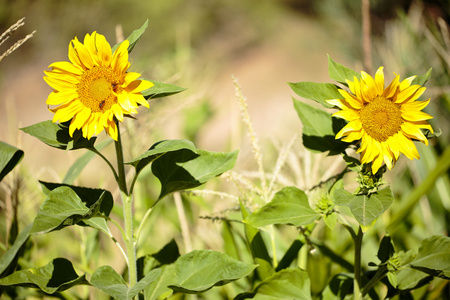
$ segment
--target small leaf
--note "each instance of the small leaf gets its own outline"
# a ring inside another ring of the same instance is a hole
[[[394,246],[393,245],[392,240],[390,236],[386,235],[387,236],[384,236],[380,244],[379,250],[378,251],[377,256],[380,260],[383,263],[389,260],[391,257],[395,252]]]
[[[357,159],[353,157],[346,155],[348,154],[343,153],[343,158],[346,163],[348,168],[353,171],[353,172],[358,173],[361,171],[361,162]]]
[[[22,159],[24,155],[23,151],[3,142],[0,141],[0,183],[4,177],[11,171],[15,168],[15,167]]]
[[[348,274],[341,273],[334,276],[322,294],[324,300],[339,299],[353,299],[353,297],[349,298],[346,298],[347,295],[353,295],[353,286],[354,278]]]
[[[394,287],[400,290],[406,290],[415,289],[425,285],[429,283],[433,278],[433,277],[425,273],[415,269],[409,268],[408,266],[411,261],[413,261],[416,255],[412,250],[405,252],[402,251],[397,254],[399,259],[401,268],[397,271],[396,276],[397,285],[394,285]]]
[[[134,166],[136,170],[136,177],[141,171],[141,170],[156,159],[168,152],[184,149],[188,149],[192,151],[192,152],[196,152],[197,150],[192,142],[185,140],[165,140],[155,144],[151,146],[149,150],[148,150],[138,157],[125,164],[130,164]]]
[[[74,150],[84,148],[88,149],[92,149],[96,140],[96,137],[93,137],[89,140],[81,136],[81,131],[77,130],[71,138],[69,131],[69,123],[54,123],[49,120],[42,122],[20,129],[23,131],[38,139],[48,145],[55,148],[65,150]]]
[[[272,260],[268,252],[266,245],[263,240],[261,231],[254,227],[248,224],[244,223],[244,231],[247,243],[252,255],[254,262],[259,265],[256,271],[259,279],[263,280],[269,277],[274,273],[274,269],[272,264]],[[246,219],[249,214],[247,210],[240,200],[240,210],[241,208],[242,219]]]
[[[257,266],[243,263],[230,257],[225,254],[209,250],[195,250],[182,256],[175,262],[175,283],[168,287],[176,292],[191,293],[201,293],[215,286],[220,286],[239,279],[251,273]]]
[[[338,219],[338,216],[336,212],[334,212],[328,215],[324,215],[323,218],[323,219],[325,223],[329,229],[334,230],[336,224]]]
[[[335,138],[337,132],[344,127],[345,123],[344,119],[338,119],[333,117],[328,113],[324,111],[297,100],[294,99],[294,107],[303,125],[303,133],[302,137],[304,146],[311,151],[316,152],[325,152],[330,151],[329,155],[335,155],[341,153],[343,153],[349,144],[343,142]]]
[[[11,286],[34,287],[39,288],[46,293],[52,294],[58,291],[63,291],[76,285],[89,284],[86,280],[84,275],[82,276],[78,276],[69,260],[62,258],[57,258],[48,264],[42,267],[22,270],[15,272],[8,276],[0,279],[0,286]]]
[[[424,240],[423,240],[420,247],[417,255],[411,263],[411,267],[426,273],[433,276],[442,278],[446,279],[450,279],[450,237],[442,236],[433,236]]]
[[[31,228],[31,224],[25,228],[17,237],[13,244],[0,258],[0,277],[4,277],[6,275],[10,273],[15,269],[21,250],[25,244],[28,239],[30,235],[29,233]]]
[[[108,216],[113,208],[114,202],[112,195],[109,191],[102,189],[96,189],[84,187],[75,186],[66,184],[54,183],[39,181],[44,192],[47,196],[52,190],[62,186],[71,188],[78,196],[85,205],[87,207],[92,207],[102,196],[103,199],[100,204],[100,207],[98,207],[98,213]]]
[[[335,191],[334,200],[336,205],[346,206],[350,208],[354,216],[361,226],[367,227],[373,224],[374,221],[384,212],[389,208],[392,203],[394,199],[392,192],[389,187],[387,187],[375,193],[371,194],[370,197],[363,195],[354,195],[346,191],[341,189]]]
[[[356,76],[356,78],[360,79],[361,75],[355,71],[344,66],[332,60],[330,56],[328,54],[328,66],[329,76],[330,78],[347,86],[346,80],[353,81],[354,81],[354,77]]]
[[[412,85],[417,85],[424,86],[430,77],[432,72],[432,68],[430,68],[425,74],[418,76],[415,78],[413,80],[411,84]]]
[[[252,292],[240,294],[234,299],[237,300],[249,299],[260,300],[294,299],[299,300],[307,300],[312,299],[311,295],[310,286],[311,284],[307,272],[299,269],[285,269],[276,273],[271,277],[259,283]]]
[[[127,40],[129,41],[128,52],[129,53],[131,53],[135,46],[137,42],[138,42],[148,26],[148,18],[143,25],[140,28],[133,31],[130,36],[128,36]],[[113,54],[118,47],[119,47],[120,43],[118,43],[112,48],[112,52]]]
[[[116,299],[131,299],[134,297],[159,276],[161,271],[158,269],[153,270],[149,273],[131,288],[129,288],[122,276],[117,273],[111,266],[102,266],[95,271],[90,280],[90,283],[95,287],[103,291]]]
[[[101,202],[105,197],[105,193],[102,193],[89,208],[85,205],[74,190],[67,186],[60,186],[51,191],[42,205],[34,221],[30,234],[38,234],[47,233],[52,231],[61,229],[67,226],[74,225],[83,220],[87,220],[98,215],[101,208]]]
[[[277,273],[278,272],[289,267],[294,260],[298,258],[298,254],[304,243],[297,239],[292,242],[292,243],[285,253],[283,257],[280,261],[276,269]]]
[[[319,214],[312,209],[309,204],[308,199],[305,193],[295,187],[284,187],[281,191],[277,192],[272,200],[268,203],[247,217],[244,222],[256,227],[260,227],[275,224],[287,224],[297,226],[309,225],[319,218]]]
[[[154,85],[148,89],[143,91],[142,90],[142,95],[147,99],[153,99],[158,98],[165,97],[179,93],[187,89],[180,87],[176,85],[160,82],[158,81],[141,78],[143,80],[147,80],[153,83]]]
[[[288,83],[292,90],[298,95],[303,98],[313,100],[319,103],[326,108],[331,108],[334,106],[326,102],[326,100],[339,99],[343,99],[343,96],[340,94],[336,85],[328,83],[303,82],[302,82],[296,83]]]
[[[193,188],[198,186],[232,168],[236,162],[238,151],[227,153],[211,152],[200,150],[196,152],[186,149],[169,152],[155,160],[152,165],[153,174],[158,178],[161,183],[161,191],[159,199],[172,192]]]

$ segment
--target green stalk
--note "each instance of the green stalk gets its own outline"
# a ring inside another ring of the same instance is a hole
[[[355,241],[354,239],[355,244],[354,267],[354,299],[360,299],[361,279],[361,253],[362,245],[363,233],[361,227],[359,226],[358,234],[357,235]]]
[[[125,232],[124,240],[126,248],[127,260],[129,275],[129,284],[132,288],[137,282],[136,250],[135,249],[133,229],[133,207],[132,196],[128,194],[126,182],[125,165],[124,166],[123,151],[120,132],[118,121],[117,123],[118,137],[115,143],[116,154],[118,167],[118,182],[121,193],[121,197],[122,201],[124,218]]]

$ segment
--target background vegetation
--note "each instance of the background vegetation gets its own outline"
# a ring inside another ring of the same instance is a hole
[[[174,237],[185,253],[192,249],[212,249],[227,252],[221,234],[223,224],[210,219],[224,217],[232,219],[237,197],[252,194],[244,180],[258,186],[258,169],[240,114],[240,107],[236,98],[231,74],[235,74],[248,101],[249,116],[258,137],[268,177],[279,169],[284,186],[291,184],[308,191],[318,180],[342,169],[344,165],[332,165],[331,171],[328,157],[308,153],[302,148],[300,139],[301,127],[292,105],[292,93],[286,82],[309,81],[329,81],[327,74],[327,52],[336,60],[358,71],[362,69],[361,24],[360,2],[355,0],[278,1],[200,0],[109,1],[0,0],[0,29],[5,29],[25,15],[27,24],[15,36],[22,36],[37,29],[35,36],[0,64],[0,140],[21,148],[26,153],[19,170],[0,185],[1,215],[0,240],[3,246],[7,244],[9,223],[14,213],[19,214],[19,229],[31,222],[44,198],[35,179],[60,182],[69,167],[82,153],[62,152],[50,149],[16,130],[52,117],[44,102],[51,90],[42,79],[44,71],[51,62],[66,60],[68,43],[75,36],[81,37],[95,30],[105,35],[112,44],[149,19],[149,29],[132,55],[132,69],[151,79],[172,83],[188,88],[186,92],[168,99],[150,101],[150,110],[139,110],[138,122],[125,122],[129,148],[125,150],[125,157],[134,157],[162,138],[184,138],[192,140],[200,148],[217,151],[241,150],[235,172],[208,184],[207,190],[226,192],[224,196],[182,194],[184,212],[175,211],[172,197],[157,207],[149,223],[148,240],[142,240],[146,254],[156,252]],[[431,66],[434,70],[425,94],[433,99],[426,111],[436,117],[429,123],[443,135],[431,141],[432,147],[418,146],[422,160],[412,162],[403,157],[387,177],[397,198],[390,210],[371,232],[374,244],[392,218],[402,216],[400,224],[390,230],[398,250],[418,248],[418,241],[434,234],[448,234],[450,226],[450,193],[449,172],[428,189],[414,194],[449,143],[450,107],[450,3],[446,1],[394,1],[372,1],[373,66],[384,65],[386,74],[399,73],[402,77],[425,73]],[[78,227],[33,239],[33,261],[42,266],[51,258],[62,256],[81,262],[77,268],[94,268],[118,256],[112,243],[93,232],[87,239],[100,239],[93,249],[82,249],[88,243]],[[113,185],[102,161],[93,160],[76,184],[109,189]],[[148,206],[155,200],[158,184],[149,177],[141,176],[138,196],[143,200],[136,206],[136,217],[140,219]],[[324,227],[317,238],[326,238],[330,248],[345,249],[350,241],[336,238],[346,234],[332,231]],[[240,290],[239,280],[236,286],[212,289],[204,298],[210,299],[236,295]],[[317,268],[326,272],[335,272],[328,261],[317,261],[311,252],[309,268]],[[285,229],[278,250],[284,253],[287,247],[282,240],[290,241],[298,232]],[[450,287],[437,281],[432,286],[437,294],[448,295]],[[319,271],[316,278],[311,278],[313,292],[323,289],[322,275]],[[373,261],[369,236],[365,241],[368,248],[362,260]],[[280,166],[278,158],[283,155],[286,164]],[[120,269],[124,263],[118,259],[116,267]],[[182,219],[183,214],[188,219],[185,228]]]

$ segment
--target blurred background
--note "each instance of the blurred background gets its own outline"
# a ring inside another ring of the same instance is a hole
[[[35,30],[35,36],[0,63],[0,139],[25,151],[20,171],[22,175],[21,200],[27,211],[20,211],[24,225],[32,221],[43,199],[37,180],[60,182],[71,164],[83,153],[77,151],[67,152],[52,149],[17,129],[53,118],[53,114],[47,110],[45,102],[51,89],[43,79],[44,72],[53,61],[68,61],[67,50],[71,39],[96,31],[106,36],[111,45],[141,26],[148,18],[149,27],[131,55],[131,69],[146,78],[175,84],[187,88],[185,92],[168,98],[150,101],[150,109],[139,109],[138,121],[126,120],[123,126],[126,159],[134,158],[160,139],[191,139],[198,148],[213,151],[229,151],[241,149],[235,170],[251,177],[257,168],[241,117],[232,77],[236,76],[248,103],[248,111],[262,150],[264,163],[270,173],[274,169],[281,147],[298,135],[290,150],[299,163],[299,172],[293,171],[293,165],[281,168],[285,181],[305,189],[311,188],[329,168],[330,159],[323,154],[309,154],[301,146],[301,126],[292,104],[293,93],[286,83],[304,81],[329,82],[327,53],[336,61],[358,72],[363,69],[361,21],[361,2],[356,0],[163,0],[141,1],[105,0],[0,0],[0,32],[4,31],[22,17],[26,17],[25,23],[0,49],[1,54],[18,39]],[[416,144],[423,159],[413,162],[402,156],[395,169],[386,176],[401,203],[428,174],[449,142],[450,104],[450,2],[446,0],[421,1],[417,0],[371,0],[372,54],[374,71],[382,64],[388,81],[394,77],[394,72],[404,78],[425,73],[432,67],[433,72],[424,97],[433,99],[425,111],[435,117],[430,123],[442,136],[431,141],[431,148]],[[417,219],[408,220],[405,226],[417,226],[416,237],[399,243],[406,247],[431,234],[448,233],[450,221],[449,179],[447,173],[423,199]],[[217,224],[197,217],[233,207],[237,202],[217,197],[189,199],[183,196],[191,228],[194,247],[221,250]],[[158,241],[147,244],[147,252],[153,252],[165,245],[171,237],[180,238],[180,225],[168,199],[167,205],[160,208],[164,220],[152,219],[152,226],[164,226],[163,233],[153,232]],[[117,193],[112,177],[103,161],[95,158],[83,172],[76,185],[106,188]],[[143,212],[158,194],[158,183],[147,173],[140,180],[144,184],[140,191],[145,204],[141,204]],[[224,179],[218,179],[209,188],[240,196]],[[67,255],[77,256],[69,250],[51,249]],[[8,192],[7,187],[1,190],[3,202]],[[344,167],[343,163],[335,166],[336,173]],[[105,150],[113,158],[113,146]],[[401,209],[401,205],[394,204],[391,210]],[[0,236],[6,235],[6,228],[2,228]],[[73,234],[76,238],[81,233],[74,230]],[[44,246],[42,258],[48,255]],[[106,139],[103,132],[98,140]],[[310,157],[306,165],[304,156]]]

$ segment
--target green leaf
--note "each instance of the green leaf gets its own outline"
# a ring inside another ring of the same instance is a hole
[[[0,183],[4,177],[11,171],[13,170],[16,165],[20,162],[24,155],[23,151],[3,142],[0,141]]]
[[[193,188],[198,186],[232,168],[236,162],[238,151],[228,153],[210,152],[202,150],[193,151],[188,149],[180,149],[180,150],[168,152],[154,161],[152,165],[153,174],[158,178],[161,183],[161,191],[159,199],[172,192]]]
[[[411,84],[412,85],[417,85],[424,86],[430,77],[432,72],[432,68],[430,68],[425,74],[418,76],[415,78],[413,80]]]
[[[256,228],[248,224],[244,223],[244,230],[247,243],[252,255],[254,262],[260,266],[255,270],[260,279],[263,280],[271,276],[275,271],[272,264],[272,260],[269,254],[266,246],[262,237],[261,232]],[[249,214],[247,210],[240,200],[240,210],[241,208],[242,219],[246,219]]]
[[[307,272],[299,269],[285,269],[276,273],[271,277],[259,283],[252,292],[238,295],[235,300],[251,299],[258,300],[271,300],[286,299],[307,300],[311,299],[310,282]]]
[[[345,121],[342,119],[338,119],[333,117],[328,113],[324,111],[297,100],[293,99],[294,107],[303,125],[303,133],[302,137],[304,146],[308,149],[314,152],[323,152],[330,151],[328,155],[335,155],[341,153],[343,153],[349,144],[345,143],[340,140],[336,140],[335,137],[339,130],[345,126]]]
[[[161,271],[160,275],[150,284],[144,290],[145,299],[164,299],[169,296],[173,291],[166,286],[174,283],[174,263],[180,256],[179,250],[175,240],[172,240],[157,253],[140,257],[137,262],[138,274],[138,280],[145,274],[158,267]]]
[[[442,278],[446,279],[450,279],[450,237],[442,236],[433,236],[424,240],[423,240],[420,247],[417,255],[411,263],[411,267],[426,273],[433,276]]]
[[[135,46],[137,42],[138,42],[148,26],[148,18],[143,25],[138,29],[133,31],[130,36],[128,36],[127,40],[129,41],[128,52],[129,53],[131,53]],[[113,54],[118,47],[119,47],[120,43],[118,43],[112,48],[112,52]]]
[[[43,192],[47,195],[53,190],[59,187],[68,187],[72,189],[78,196],[85,205],[87,207],[93,207],[93,205],[100,204],[100,206],[95,206],[98,210],[97,213],[109,216],[114,204],[113,196],[109,191],[102,189],[95,189],[84,187],[75,186],[66,184],[54,183],[39,181],[41,185]],[[102,197],[104,198],[99,204],[98,200]]]
[[[3,277],[8,274],[12,272],[15,268],[17,264],[18,259],[24,246],[30,235],[29,233],[31,228],[31,224],[25,228],[17,237],[13,244],[0,258],[0,277]]]
[[[96,137],[93,137],[89,140],[83,137],[81,131],[77,130],[74,132],[73,137],[70,136],[69,131],[69,122],[63,123],[54,123],[49,120],[19,129],[26,133],[38,139],[48,145],[55,148],[65,150],[74,150],[84,148],[88,149],[92,149],[96,140]]]
[[[326,300],[337,299],[348,299],[348,298],[344,298],[348,295],[353,295],[353,287],[354,278],[348,274],[341,273],[334,276],[322,294],[322,299]],[[350,298],[353,299],[353,296]]]
[[[88,151],[76,160],[71,166],[67,172],[63,180],[63,183],[68,184],[72,184],[73,182],[78,176],[84,168],[90,161],[95,155],[97,153],[90,151]],[[109,140],[104,141],[95,148],[99,151],[108,145],[114,140],[111,139],[107,139]]]
[[[122,276],[117,273],[111,266],[102,266],[95,271],[90,280],[90,283],[95,287],[103,291],[116,299],[131,299],[134,297],[159,276],[161,271],[158,269],[153,270],[149,273],[131,288],[129,288]]]
[[[276,269],[277,272],[283,269],[284,269],[288,268],[293,261],[298,258],[298,254],[301,248],[304,244],[304,243],[297,239],[293,241],[293,242],[285,253],[283,257],[280,261]]]
[[[319,214],[312,209],[309,204],[308,199],[305,193],[295,187],[284,187],[281,191],[277,192],[271,201],[247,217],[244,222],[256,227],[260,227],[275,224],[287,224],[297,226],[309,225],[319,218]]]
[[[156,159],[168,152],[184,149],[188,149],[192,151],[192,152],[196,152],[197,150],[192,142],[185,140],[165,140],[155,144],[151,146],[149,150],[148,150],[138,157],[125,164],[130,164],[134,166],[136,170],[136,177],[141,171],[141,170],[151,163]]]
[[[6,277],[0,279],[0,286],[11,286],[34,287],[39,288],[46,293],[52,294],[58,291],[63,291],[76,285],[89,284],[86,280],[84,275],[78,276],[69,260],[62,258],[57,258],[48,264],[42,267],[28,269],[17,271]]]
[[[62,229],[64,227],[77,224],[79,221],[87,220],[100,214],[101,204],[105,196],[105,192],[100,195],[89,208],[85,205],[74,190],[67,186],[60,186],[51,191],[42,205],[34,221],[30,234],[40,234]]]
[[[170,264],[168,265],[164,265],[160,267],[161,273],[153,282],[146,287],[144,291],[144,295],[146,300],[154,300],[156,299],[161,300],[166,299],[174,292],[168,288],[169,285],[174,283],[175,273],[175,264]]]
[[[396,279],[396,285],[392,285],[397,289],[402,290],[406,290],[415,289],[429,283],[433,278],[433,277],[425,273],[415,269],[408,267],[411,261],[413,261],[416,255],[412,250],[405,252],[402,251],[398,253],[398,257],[400,264],[401,268],[397,271],[395,281]]]
[[[336,205],[346,206],[349,207],[358,222],[362,226],[367,227],[373,224],[378,217],[390,207],[394,199],[392,192],[389,186],[375,193],[371,194],[370,197],[365,195],[354,195],[342,189],[335,191],[334,200]]]
[[[195,250],[182,256],[175,262],[175,283],[168,287],[176,292],[191,293],[201,293],[215,286],[221,286],[233,281],[237,280],[251,273],[257,266],[243,263],[232,258],[225,254],[209,250]]]
[[[380,246],[378,250],[377,256],[380,260],[383,263],[389,260],[395,252],[394,246],[393,245],[392,240],[390,236],[386,235],[387,236],[384,236],[380,244]]]
[[[329,76],[330,78],[347,86],[346,80],[353,81],[354,81],[354,77],[356,76],[356,78],[360,79],[361,75],[355,71],[344,66],[332,60],[330,56],[328,54],[328,66]]]
[[[158,98],[165,97],[182,92],[183,91],[187,89],[180,87],[176,85],[160,82],[158,81],[141,78],[141,80],[147,80],[153,83],[154,85],[148,89],[143,91],[142,90],[142,95],[147,99],[153,99]]]
[[[288,83],[292,90],[298,95],[306,99],[314,100],[319,103],[326,108],[331,108],[334,106],[326,102],[326,100],[337,99],[343,99],[343,96],[340,94],[336,85],[328,83],[303,82],[302,82],[296,83]]]

